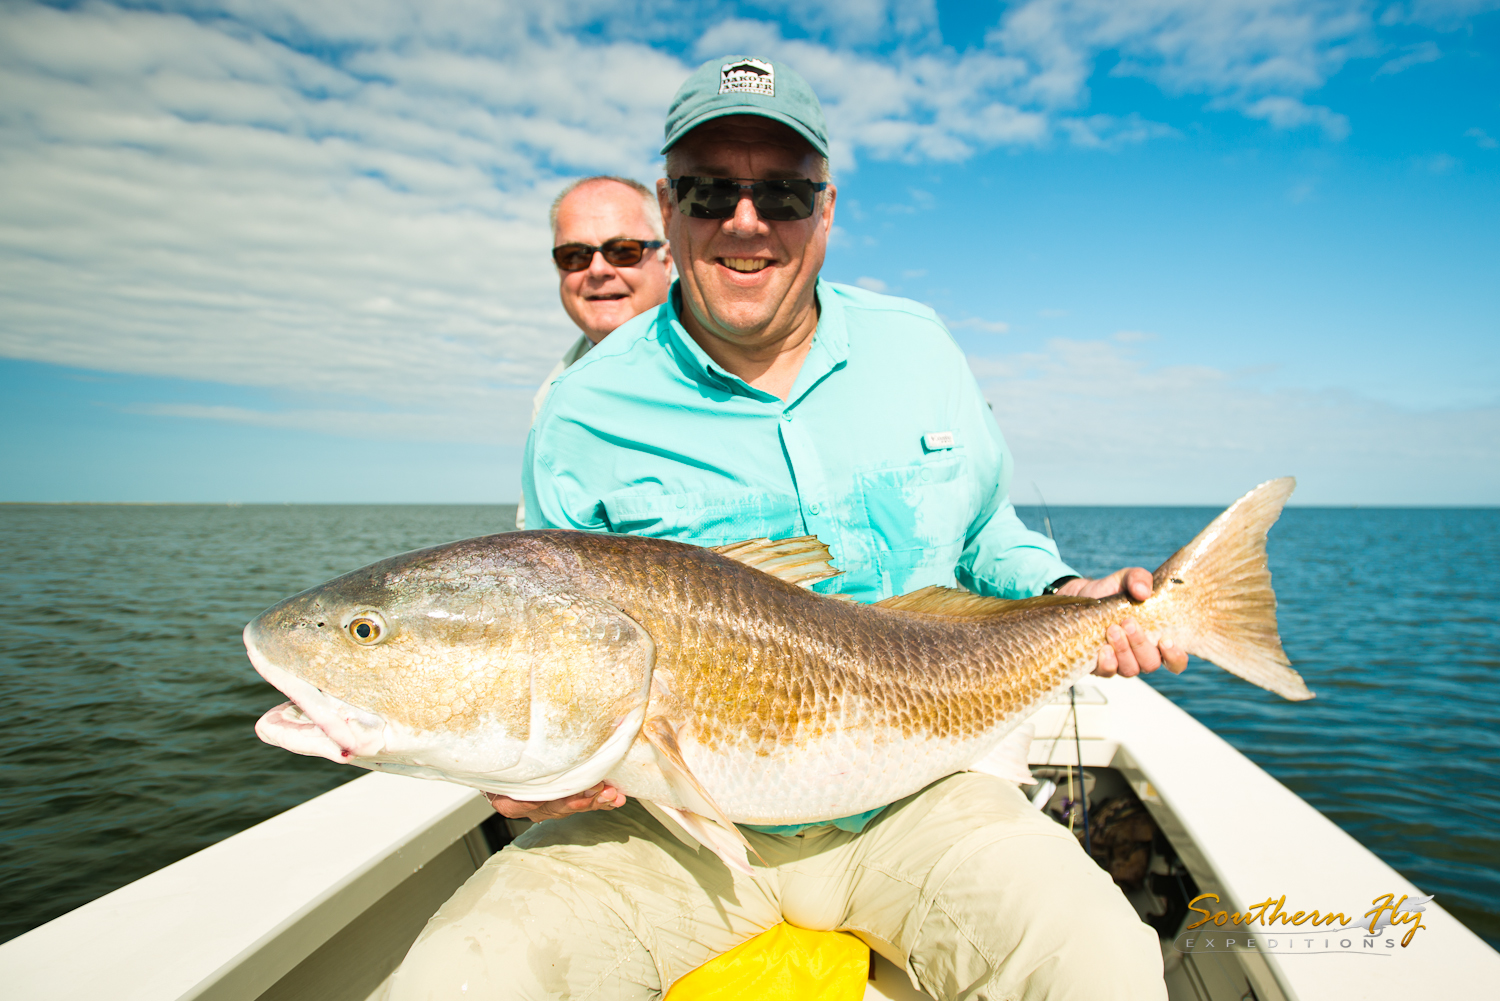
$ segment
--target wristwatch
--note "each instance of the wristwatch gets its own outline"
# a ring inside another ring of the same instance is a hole
[[[1042,589],[1041,594],[1044,596],[1057,594],[1059,587],[1072,580],[1079,579],[1079,575],[1066,575],[1053,581]]]

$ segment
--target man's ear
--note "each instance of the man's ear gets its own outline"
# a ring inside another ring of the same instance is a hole
[[[826,233],[830,233],[833,222],[837,190],[836,186],[831,181],[823,193],[824,202],[822,210],[822,223]]]

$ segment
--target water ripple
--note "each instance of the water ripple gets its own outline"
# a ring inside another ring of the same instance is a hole
[[[0,941],[362,774],[264,745],[252,734],[255,719],[282,698],[252,671],[238,636],[245,622],[268,604],[341,573],[404,550],[513,527],[510,507],[165,507],[8,505],[0,508],[0,543],[8,557],[0,570],[0,715],[6,722],[0,769]]]
[[[8,561],[0,567],[0,710],[7,725],[0,774],[0,941],[361,774],[260,744],[251,733],[255,719],[281,697],[254,675],[239,640],[240,629],[258,610],[294,592],[401,550],[511,528],[512,509],[496,507],[154,507],[0,506],[0,535]],[[1420,886],[1492,943],[1500,946],[1500,794],[1492,778],[1500,768],[1500,685],[1500,511],[1291,510],[1271,533],[1271,559],[1286,650],[1319,698],[1288,704],[1204,664],[1152,683]],[[1065,557],[1086,574],[1133,564],[1153,567],[1206,524],[1214,509],[1053,509],[1051,518]],[[1029,524],[1040,525],[1040,512],[1022,509]]]

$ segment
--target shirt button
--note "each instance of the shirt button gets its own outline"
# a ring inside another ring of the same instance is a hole
[[[819,503],[813,502],[809,507],[809,512],[814,515],[818,515],[821,509]]]
[[[782,420],[786,422],[792,422],[792,414],[784,412],[782,415]]]
[[[920,478],[923,482],[929,482],[931,479],[931,472],[927,469],[921,469]]]
[[[675,502],[676,508],[680,509],[684,509],[686,503],[684,498],[678,497]]]

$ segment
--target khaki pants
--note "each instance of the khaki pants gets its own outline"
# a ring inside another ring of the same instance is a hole
[[[888,809],[858,835],[824,825],[793,837],[744,832],[766,863],[753,859],[754,876],[737,875],[711,853],[686,848],[634,802],[619,810],[581,814],[536,825],[486,863],[429,921],[392,982],[391,999],[642,999],[659,997],[677,978],[783,919],[805,928],[851,931],[909,974],[920,988],[938,999],[1165,999],[1159,942],[1103,871],[1087,857],[1069,832],[1034,810],[1014,786],[990,776],[964,772],[945,778]]]

